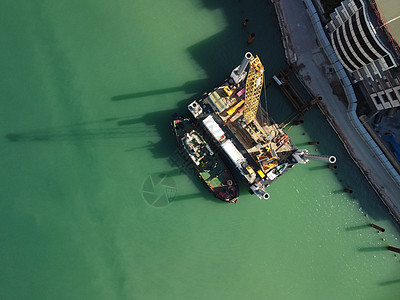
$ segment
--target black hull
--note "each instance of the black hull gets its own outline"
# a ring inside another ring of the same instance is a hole
[[[173,134],[175,135],[180,155],[182,156],[185,161],[187,161],[190,166],[196,175],[209,192],[211,192],[214,196],[216,198],[224,202],[231,203],[236,203],[238,199],[239,195],[239,187],[234,177],[228,168],[217,168],[212,170],[211,172],[216,171],[220,173],[226,174],[226,177],[230,182],[228,189],[233,190],[235,195],[228,197],[223,197],[221,193],[223,188],[215,187],[214,187],[203,178],[202,173],[204,173],[203,169],[194,163],[189,154],[185,148],[182,143],[182,135],[177,132],[177,128],[175,126],[173,121],[172,124]],[[210,138],[207,138],[207,143],[212,149],[216,149],[212,143],[209,143]],[[199,131],[196,127],[196,132],[200,132],[202,137],[206,136],[203,130]],[[220,159],[219,155],[215,155],[215,150],[213,155],[216,159]],[[185,118],[185,121],[190,122],[194,126],[191,120]],[[223,187],[224,191],[228,190],[225,185],[225,187]],[[178,118],[183,118],[182,116],[178,116],[175,120]],[[220,160],[221,162],[226,160]],[[221,166],[221,163],[218,164]]]

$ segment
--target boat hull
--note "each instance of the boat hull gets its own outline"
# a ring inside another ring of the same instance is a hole
[[[174,135],[176,136],[178,146],[182,155],[188,160],[195,171],[197,176],[211,193],[217,198],[222,201],[230,203],[236,203],[239,195],[239,188],[236,180],[225,164],[205,140],[200,132],[196,130],[195,126],[189,118],[180,115],[176,115],[171,123]]]

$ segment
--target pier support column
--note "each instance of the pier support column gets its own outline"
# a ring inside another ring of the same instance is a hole
[[[400,253],[400,249],[395,247],[389,246],[387,246],[387,249],[394,252],[399,253]]]
[[[385,229],[375,224],[371,223],[370,226],[382,232],[385,232]]]
[[[253,41],[255,37],[255,33],[251,33],[250,37],[249,37],[247,42],[249,43],[247,44],[251,44]]]

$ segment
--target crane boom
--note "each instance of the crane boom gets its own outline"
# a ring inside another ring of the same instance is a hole
[[[246,123],[248,124],[256,118],[260,97],[263,85],[263,78],[264,68],[258,56],[254,57],[250,59],[250,65],[248,74],[246,82],[245,103],[244,118]]]

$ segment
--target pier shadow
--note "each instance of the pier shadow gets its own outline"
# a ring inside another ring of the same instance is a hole
[[[367,228],[371,228],[370,224],[364,224],[366,225],[361,225],[349,227],[345,227],[347,228],[344,230],[348,231],[352,231],[361,230]]]
[[[387,281],[379,283],[380,286],[386,286],[394,284],[400,284],[400,279],[395,280]]]
[[[368,247],[358,248],[358,251],[361,252],[373,252],[384,251],[388,251],[387,247],[383,246],[379,247]]]

